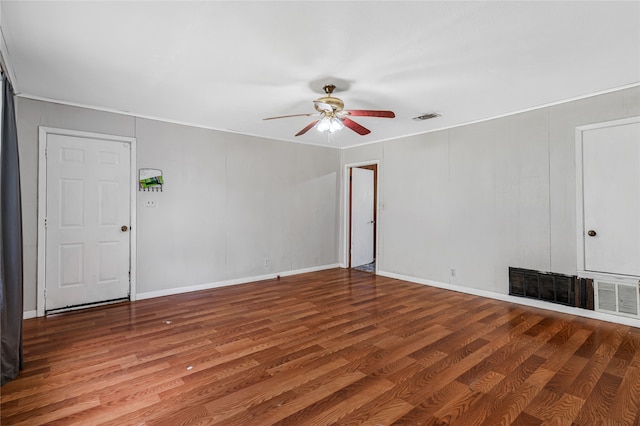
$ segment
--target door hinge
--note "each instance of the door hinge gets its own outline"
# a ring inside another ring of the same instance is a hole
[[[48,148],[46,147],[45,146],[44,153],[45,158],[49,157],[48,156]]]
[[[45,218],[44,221],[44,227],[47,228],[48,226],[47,218]]]

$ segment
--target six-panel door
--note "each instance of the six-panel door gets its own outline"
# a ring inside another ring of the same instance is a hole
[[[126,143],[63,135],[49,134],[47,138],[47,166],[46,283],[45,310],[51,310],[125,298],[129,297],[130,221],[130,145]]]

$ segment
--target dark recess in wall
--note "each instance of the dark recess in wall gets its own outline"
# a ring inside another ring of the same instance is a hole
[[[509,267],[509,294],[511,295],[529,298],[536,299],[559,304],[593,310],[594,306],[593,284],[592,280],[573,276],[555,273],[538,271],[520,268]]]

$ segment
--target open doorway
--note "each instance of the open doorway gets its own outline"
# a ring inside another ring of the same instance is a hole
[[[377,164],[368,164],[349,167],[349,206],[348,253],[348,267],[374,273],[376,272],[376,263],[377,243],[376,239],[377,219]]]

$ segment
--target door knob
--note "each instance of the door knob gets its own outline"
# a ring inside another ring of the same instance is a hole
[[[591,237],[595,237],[597,234],[595,230],[590,230],[586,233]]]
[[[122,232],[126,232],[128,231],[128,227],[125,225],[124,224],[121,228]]]

